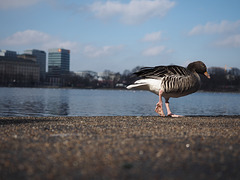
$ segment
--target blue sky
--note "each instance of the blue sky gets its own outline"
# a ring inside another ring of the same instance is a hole
[[[4,49],[13,50],[21,53],[26,49],[38,49],[46,51],[51,48],[63,48],[71,50],[71,57],[70,68],[72,71],[89,70],[100,72],[106,69],[121,73],[126,69],[132,70],[135,66],[151,66],[175,64],[185,66],[191,61],[202,60],[208,67],[215,66],[224,67],[224,66],[240,68],[240,1],[238,0],[169,0],[128,0],[116,1],[110,0],[106,1],[102,0],[83,0],[79,1],[69,0],[0,0],[0,20],[1,24],[0,33],[0,49]]]

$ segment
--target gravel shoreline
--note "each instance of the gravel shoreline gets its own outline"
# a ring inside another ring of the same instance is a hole
[[[240,179],[240,116],[204,117],[185,117],[179,118],[159,117],[155,116],[151,117],[114,116],[98,117],[0,117],[0,179],[110,179]]]

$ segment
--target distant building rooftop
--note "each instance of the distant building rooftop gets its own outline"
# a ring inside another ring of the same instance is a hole
[[[17,52],[16,51],[4,50],[0,50],[0,56],[7,56],[16,57],[17,56]]]
[[[36,56],[28,54],[20,54],[22,55],[17,55],[17,57],[27,60],[31,60],[35,62],[36,62]]]
[[[49,53],[53,53],[60,52],[58,53],[62,52],[66,52],[70,53],[70,50],[59,48],[52,48],[54,49],[49,49],[48,51]]]

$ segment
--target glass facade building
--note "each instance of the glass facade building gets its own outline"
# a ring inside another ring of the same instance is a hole
[[[59,77],[63,75],[68,74],[70,70],[70,50],[62,49],[49,49],[48,58],[48,71],[49,75],[55,77]]]
[[[40,68],[40,81],[43,82],[44,82],[46,74],[46,52],[41,50],[31,49],[33,50],[25,50],[24,52],[25,54],[29,54],[34,56],[36,57],[36,61]]]

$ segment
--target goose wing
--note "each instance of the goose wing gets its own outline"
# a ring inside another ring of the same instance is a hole
[[[191,72],[185,68],[181,66],[171,65],[169,66],[165,66],[147,67],[142,68],[139,70],[140,71],[133,73],[139,77],[148,78],[152,78],[156,79],[168,76],[186,76],[191,75]]]

